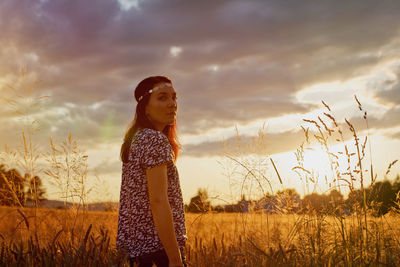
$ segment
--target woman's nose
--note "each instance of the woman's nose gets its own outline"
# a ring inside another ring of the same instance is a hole
[[[177,106],[177,101],[174,99],[170,99],[169,104],[169,106],[174,107],[176,108]]]

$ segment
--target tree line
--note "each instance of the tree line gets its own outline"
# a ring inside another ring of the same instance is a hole
[[[239,201],[233,204],[221,205],[212,205],[206,189],[199,189],[196,196],[192,197],[189,204],[185,206],[185,211],[189,212],[198,213],[211,211],[218,212],[241,212],[260,211],[268,213],[299,213],[312,212],[320,214],[330,214],[334,213],[349,214],[360,208],[363,204],[363,194],[360,189],[351,191],[345,199],[342,193],[335,189],[326,194],[313,193],[306,195],[302,198],[295,189],[287,189],[279,191],[275,194],[267,194],[263,197],[257,200],[247,200],[244,194]],[[28,174],[22,175],[17,169],[7,169],[4,164],[0,164],[0,205],[5,206],[33,206],[40,205],[46,198],[46,191],[39,176],[32,177]],[[376,182],[365,190],[367,206],[373,216],[380,216],[385,214],[392,210],[400,211],[400,177],[398,174],[394,181],[385,180]]]
[[[257,200],[246,200],[245,196],[242,196],[241,200],[233,204],[221,205],[212,206],[206,189],[199,189],[197,193],[185,207],[186,212],[200,213],[209,211],[220,212],[245,212],[258,211],[268,213],[285,213],[305,213],[309,212],[319,214],[350,214],[363,206],[363,194],[360,189],[351,191],[345,199],[342,193],[335,189],[326,194],[311,193],[301,198],[295,189],[287,189],[279,191],[275,194],[267,194],[263,197]],[[398,174],[394,181],[385,180],[376,182],[365,190],[367,207],[373,216],[380,216],[385,214],[392,210],[400,211],[400,177]]]

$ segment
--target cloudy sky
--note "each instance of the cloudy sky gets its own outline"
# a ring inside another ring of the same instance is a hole
[[[4,101],[0,106],[0,145],[16,148],[21,145],[20,135],[22,123],[19,117],[4,100],[23,96],[20,105],[30,105],[32,97],[47,96],[40,101],[39,108],[33,107],[28,110],[41,126],[34,134],[34,142],[44,153],[49,150],[49,136],[60,144],[70,133],[88,156],[90,177],[96,173],[105,184],[112,200],[118,200],[121,171],[119,151],[123,135],[134,115],[135,103],[132,95],[137,82],[150,75],[167,75],[173,80],[178,96],[178,114],[179,136],[184,149],[177,163],[186,203],[194,195],[199,187],[207,188],[212,196],[229,199],[229,180],[224,173],[227,166],[223,141],[235,142],[236,129],[248,141],[264,126],[268,155],[272,157],[282,175],[284,185],[274,182],[274,190],[295,186],[301,194],[303,189],[291,169],[294,165],[294,152],[305,139],[301,126],[310,127],[303,119],[315,119],[326,110],[320,100],[327,102],[340,124],[346,118],[353,122],[361,137],[367,135],[365,123],[354,99],[355,94],[367,111],[373,163],[379,178],[383,179],[387,166],[400,156],[400,24],[399,17],[400,1],[252,1],[98,0],[94,1],[74,0],[5,0],[0,2],[0,91]],[[41,80],[30,93],[23,84],[20,73],[21,67],[26,67],[25,84],[32,84],[37,80]],[[307,163],[310,168],[320,168],[317,154]],[[400,170],[396,164],[387,178],[393,179]],[[18,92],[11,91],[7,84],[13,85]]]

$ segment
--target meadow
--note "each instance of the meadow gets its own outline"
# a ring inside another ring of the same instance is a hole
[[[200,214],[186,214],[188,232],[187,255],[190,266],[357,266],[367,264],[373,266],[396,266],[400,261],[400,232],[400,215],[388,214],[379,218],[368,216],[369,230],[369,240],[363,248],[363,230],[360,225],[360,219],[353,215],[340,219],[334,216],[286,214],[240,213],[209,213]],[[0,207],[0,266],[128,266],[127,258],[116,251],[115,246],[118,212],[72,211],[68,210],[21,208]]]

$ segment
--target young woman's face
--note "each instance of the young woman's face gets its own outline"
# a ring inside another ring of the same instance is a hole
[[[146,114],[148,118],[158,130],[162,131],[167,125],[174,123],[176,118],[177,110],[177,96],[173,86],[166,83],[158,83],[153,87],[159,86],[163,86],[151,93],[149,101],[146,107]],[[161,85],[165,84],[165,86]]]

